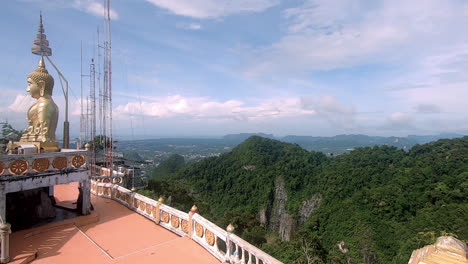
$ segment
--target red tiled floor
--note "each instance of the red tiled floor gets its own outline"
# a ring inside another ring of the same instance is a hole
[[[99,216],[98,222],[81,226],[72,224],[67,224],[50,229],[46,226],[41,227],[33,233],[37,235],[31,235],[31,230],[16,232],[11,235],[11,253],[12,259],[21,254],[37,251],[37,259],[31,263],[64,263],[68,264],[79,263],[142,263],[196,263],[211,264],[220,263],[219,261],[195,242],[186,237],[181,237],[163,228],[112,200],[97,197],[92,194],[92,201],[95,211]],[[66,186],[56,186],[55,197],[61,197],[62,201],[67,201],[77,194],[76,184]]]

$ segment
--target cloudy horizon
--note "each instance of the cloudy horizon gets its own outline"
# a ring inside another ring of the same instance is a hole
[[[116,137],[221,136],[226,134],[263,132],[278,136],[293,135],[329,136],[340,134],[362,134],[384,136],[405,136],[411,134],[468,133],[468,35],[462,33],[468,22],[468,3],[461,0],[435,0],[419,1],[387,0],[370,1],[358,0],[239,0],[144,0],[132,1],[114,0],[111,4],[112,29],[113,97],[114,133]],[[29,52],[37,30],[39,11],[43,13],[45,30],[53,52],[52,58],[70,82],[70,118],[73,135],[78,135],[80,110],[80,43],[83,43],[84,75],[88,73],[91,57],[98,58],[95,46],[97,28],[103,29],[103,2],[95,0],[18,0],[5,2],[4,15],[0,18],[5,41],[2,51],[4,73],[0,79],[2,92],[0,121],[7,120],[18,130],[26,127],[25,113],[33,101],[26,92],[26,75],[35,69],[38,58]],[[55,80],[54,99],[63,113],[64,101],[57,75],[46,63]],[[83,77],[86,94],[90,78]],[[60,125],[56,134],[62,134]],[[64,122],[61,114],[59,123]]]

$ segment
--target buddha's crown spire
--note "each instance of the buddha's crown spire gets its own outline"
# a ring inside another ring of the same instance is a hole
[[[35,71],[35,72],[44,73],[48,74],[48,72],[45,66],[44,58],[42,56],[40,60],[39,61],[38,66]]]
[[[37,55],[44,56],[50,56],[52,55],[52,51],[50,47],[49,46],[49,41],[47,40],[43,24],[42,17],[42,13],[40,13],[38,32],[34,41],[34,43],[31,49],[32,53]]]

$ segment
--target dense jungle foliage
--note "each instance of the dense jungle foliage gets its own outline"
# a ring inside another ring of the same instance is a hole
[[[321,153],[307,151],[296,145],[259,137],[252,137],[228,153],[185,166],[178,157],[171,158],[160,170],[156,169],[148,189],[143,191],[146,195],[171,197],[175,206],[187,212],[193,202],[201,208],[199,212],[223,227],[232,222],[236,227],[236,233],[286,263],[407,263],[413,250],[434,242],[439,235],[451,234],[466,242],[468,238],[468,137],[439,141],[423,145],[416,145],[408,152],[389,146],[359,148],[348,154],[330,158]],[[295,218],[298,225],[291,241],[283,241],[266,225],[260,224],[259,213],[262,209],[268,209],[273,203],[275,192],[275,181],[278,177],[284,179],[287,196],[286,211]],[[300,221],[301,216],[300,209],[304,201],[318,194],[322,197],[320,205],[304,222]],[[336,246],[342,241],[341,248]]]

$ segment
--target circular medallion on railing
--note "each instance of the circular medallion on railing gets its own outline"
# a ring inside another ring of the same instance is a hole
[[[171,215],[171,224],[174,228],[178,228],[179,226],[179,219],[178,217],[173,215],[172,217]]]
[[[73,167],[78,168],[79,168],[85,164],[85,160],[84,156],[80,155],[77,155],[72,158],[71,162],[73,166]]]
[[[195,229],[197,236],[202,237],[203,237],[203,232],[204,234],[203,226],[197,223],[195,225]]]
[[[45,158],[38,158],[33,161],[32,166],[33,169],[38,172],[42,172],[46,171],[49,167],[50,166],[50,162],[49,159]]]
[[[149,204],[146,204],[146,208],[145,209],[147,214],[151,214],[152,208],[153,207]]]
[[[142,211],[144,211],[146,207],[146,203],[142,202],[140,202],[139,210],[140,209]]]
[[[12,162],[11,162],[9,166],[9,171],[13,174],[19,175],[24,173],[27,172],[29,166],[28,165],[27,161],[23,160],[16,160]]]
[[[181,227],[182,231],[188,234],[189,232],[189,222],[186,220],[182,219],[181,222]]]
[[[124,180],[124,178],[123,177],[119,177],[119,182],[118,183],[122,184]]]
[[[166,223],[169,223],[169,214],[166,212],[162,212],[162,215],[161,220]]]
[[[2,175],[3,174],[5,170],[5,166],[3,162],[0,162],[0,175]]]
[[[55,169],[57,169],[61,170],[66,168],[67,166],[67,158],[65,157],[57,157],[53,160],[52,164]]]
[[[211,246],[213,246],[215,242],[214,234],[211,231],[207,230],[205,232],[205,239],[207,243]]]

